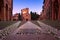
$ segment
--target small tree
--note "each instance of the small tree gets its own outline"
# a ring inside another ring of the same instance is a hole
[[[39,16],[36,12],[31,12],[33,11],[30,12],[31,16],[31,20],[38,20]]]
[[[19,12],[18,20],[21,20],[21,16]]]

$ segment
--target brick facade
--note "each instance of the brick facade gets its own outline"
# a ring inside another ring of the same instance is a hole
[[[22,20],[25,21],[31,20],[31,17],[29,13],[29,8],[25,8],[21,10]]]
[[[44,3],[43,10],[45,11],[41,11],[44,13],[41,15],[45,15],[42,17],[45,19],[54,20],[60,20],[60,0],[44,0],[43,5]],[[44,18],[44,17],[45,17],[46,18]]]
[[[14,14],[13,19],[13,21],[18,21],[19,20],[18,16],[19,18],[19,13],[15,13],[17,14]]]
[[[0,21],[10,21],[12,16],[12,12],[13,6],[13,0],[0,0]]]

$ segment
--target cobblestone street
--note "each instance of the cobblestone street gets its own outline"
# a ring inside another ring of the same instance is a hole
[[[26,23],[22,25],[18,28],[12,33],[10,35],[6,36],[7,37],[2,40],[59,40],[59,38],[57,38],[53,35],[49,33],[47,33],[49,32],[40,27],[34,24],[30,21],[26,22]],[[41,23],[41,25],[42,25],[42,24]],[[48,29],[48,28],[47,27],[47,29]]]

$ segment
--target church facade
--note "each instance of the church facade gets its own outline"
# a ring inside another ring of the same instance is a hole
[[[31,20],[31,15],[29,13],[29,8],[25,8],[21,10],[22,19],[23,21],[27,21]]]

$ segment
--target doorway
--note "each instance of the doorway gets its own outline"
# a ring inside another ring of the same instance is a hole
[[[25,20],[28,21],[28,19]]]

